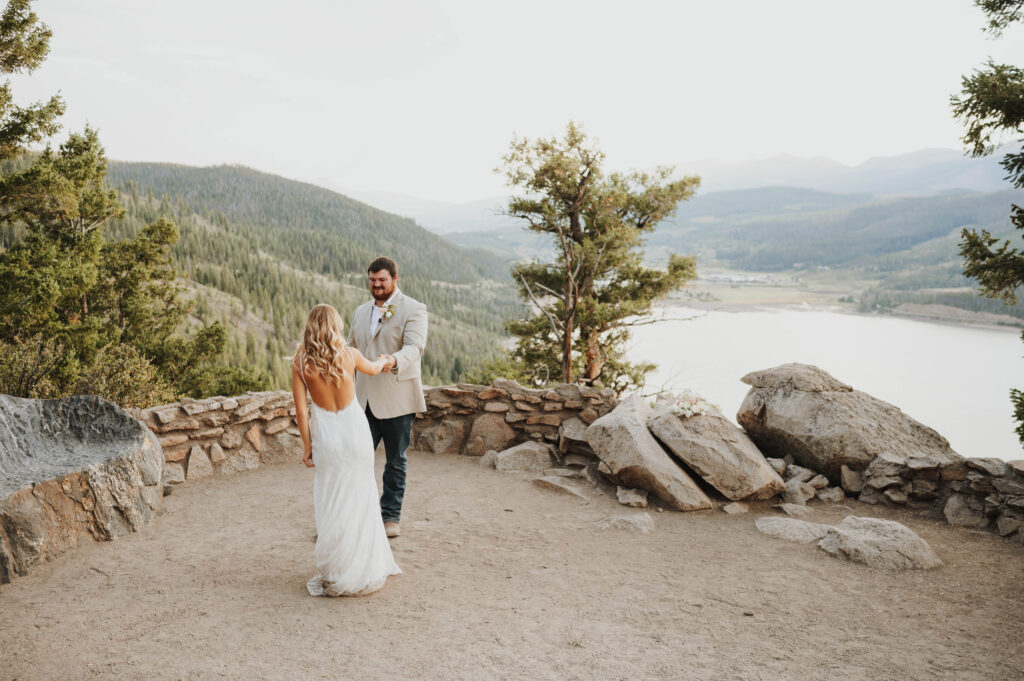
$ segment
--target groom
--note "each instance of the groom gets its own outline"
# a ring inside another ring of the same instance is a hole
[[[367,357],[387,356],[388,362],[383,372],[375,376],[356,373],[355,386],[356,396],[368,419],[375,449],[383,438],[386,455],[386,464],[383,476],[383,491],[380,504],[387,537],[398,537],[400,532],[399,524],[406,477],[406,452],[411,440],[411,429],[416,413],[426,411],[421,379],[420,359],[425,345],[428,321],[425,305],[403,294],[397,287],[398,269],[395,261],[387,257],[379,257],[368,265],[369,288],[373,299],[357,308],[351,322],[348,343]]]

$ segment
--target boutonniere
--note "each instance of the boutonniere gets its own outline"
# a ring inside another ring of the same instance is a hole
[[[394,315],[396,311],[396,305],[392,303],[384,306],[382,314],[382,320],[387,319]]]

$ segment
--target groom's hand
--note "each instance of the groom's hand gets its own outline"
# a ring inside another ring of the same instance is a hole
[[[391,355],[380,355],[381,358],[385,359],[385,363],[382,372],[390,372],[397,365],[397,361],[395,357]]]

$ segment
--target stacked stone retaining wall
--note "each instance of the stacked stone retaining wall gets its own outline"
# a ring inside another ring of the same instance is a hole
[[[882,454],[874,459],[864,471],[842,470],[843,485],[846,490],[859,492],[859,500],[867,503],[906,507],[943,518],[952,525],[989,530],[1024,544],[1024,460],[1009,462],[993,458],[968,458],[939,466],[925,459],[903,459]]]
[[[492,385],[458,384],[424,390],[428,411],[418,415],[414,430],[414,448],[432,453],[460,453],[478,457],[489,450],[501,450],[529,439],[557,443],[562,425],[576,418],[586,426],[618,405],[612,390],[600,390],[572,384],[560,384],[548,389],[528,389],[513,381],[498,379]]]
[[[459,384],[424,389],[427,411],[417,415],[413,430],[413,450],[442,454],[482,455],[489,450],[501,450],[529,440],[558,444],[567,424],[575,423],[580,431],[619,403],[613,392],[564,383],[548,389],[528,389],[512,381],[498,380],[491,385]],[[231,474],[269,464],[300,462],[301,445],[292,396],[289,391],[269,391],[167,404],[134,413],[159,437],[165,460],[165,483],[177,484],[192,479]],[[926,459],[906,459],[880,454],[864,470],[843,469],[839,483],[846,492],[867,503],[901,506],[946,519],[950,524],[992,531],[1024,544],[1024,461],[1006,462],[996,459],[965,459],[941,465]]]
[[[234,398],[215,397],[163,405],[136,412],[136,416],[157,435],[163,450],[165,462],[165,483],[176,484],[189,480],[219,475],[226,475],[257,468],[262,464],[296,462],[301,459],[301,442],[294,418],[295,410],[292,395],[289,391],[250,392]]]
[[[163,405],[133,412],[159,438],[165,458],[165,483],[178,484],[192,479],[231,474],[269,464],[300,462],[302,454],[300,434],[295,421],[295,405],[290,391],[251,392],[237,397],[214,397]],[[611,410],[618,403],[612,391],[565,384],[542,390],[528,389],[512,381],[497,380],[492,386],[460,384],[424,389],[427,411],[417,415],[413,430],[413,451],[482,455],[489,449],[500,449],[529,440],[558,441],[561,424],[575,418],[585,425]]]

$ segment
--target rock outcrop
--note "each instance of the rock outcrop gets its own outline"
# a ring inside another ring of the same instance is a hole
[[[164,460],[158,439],[126,411],[99,397],[81,396],[57,400],[33,400],[0,395],[0,582],[10,582],[15,576],[26,574],[32,567],[77,546],[83,535],[104,541],[137,529],[152,519],[162,507]]]
[[[704,480],[730,500],[762,500],[771,498],[785,489],[783,481],[748,436],[716,411],[684,418],[673,413],[671,401],[659,401],[647,421],[648,428],[677,457]]]
[[[898,408],[850,388],[815,366],[791,364],[746,375],[743,380],[752,386],[737,417],[758,446],[778,470],[782,465],[787,487],[785,501],[798,504],[814,497],[837,504],[848,495],[865,503],[908,507],[935,518],[944,518],[952,525],[996,531],[999,535],[1024,544],[1024,463],[988,458],[964,458],[952,450],[941,435],[903,414]],[[830,482],[838,487],[823,486]]]
[[[827,534],[817,543],[820,549],[831,555],[867,565],[874,568],[895,571],[914,569],[928,569],[941,566],[942,562],[926,542],[907,527],[897,522],[883,519],[849,516],[837,526],[829,528]]]
[[[626,398],[612,411],[593,422],[585,432],[586,440],[608,470],[607,474],[618,484],[648,491],[676,510],[691,511],[713,508],[711,501],[687,473],[671,459],[647,428],[647,419],[652,410],[640,397],[634,395]]]
[[[519,444],[497,453],[494,459],[494,469],[504,471],[544,471],[552,466],[551,447],[543,443],[530,441]]]
[[[427,412],[417,415],[413,429],[413,450],[480,456],[485,466],[496,467],[498,454],[527,441],[549,446],[551,464],[541,455],[532,467],[550,477],[568,477],[564,484],[615,496],[617,486],[647,490],[680,511],[711,507],[704,490],[716,486],[727,498],[766,499],[777,480],[758,492],[752,470],[763,476],[769,468],[786,483],[781,500],[797,506],[815,498],[836,504],[849,496],[866,503],[906,506],[957,525],[987,529],[1024,545],[1024,462],[961,458],[933,431],[904,416],[897,408],[858,392],[819,369],[806,365],[786,365],[744,377],[753,386],[738,419],[751,429],[752,442],[771,456],[762,465],[742,433],[715,414],[687,419],[651,417],[650,408],[635,429],[623,431],[622,442],[632,442],[625,450],[613,443],[600,462],[589,439],[602,429],[587,430],[619,404],[613,392],[569,384],[534,390],[501,378],[492,385],[459,384],[425,389]],[[264,464],[299,463],[301,448],[290,391],[271,391],[180,402],[134,412],[157,436],[166,458],[162,481],[171,484],[254,469]],[[651,426],[679,453],[674,459],[643,426]],[[622,504],[639,505],[643,503],[623,496]]]
[[[752,386],[737,414],[737,419],[761,451],[772,457],[792,456],[797,463],[827,475],[833,481],[840,480],[843,465],[852,470],[865,470],[882,453],[901,463],[916,459],[924,465],[940,468],[957,464],[963,458],[950,448],[948,441],[932,429],[907,416],[896,407],[850,387],[817,367],[799,364],[788,364],[748,374],[740,380]]]
[[[941,566],[942,562],[926,542],[904,525],[896,522],[882,519],[848,516],[837,526],[812,523],[792,518],[764,517],[756,519],[755,525],[759,531],[773,537],[805,544],[817,542],[818,548],[833,556],[856,562],[878,569],[897,571],[913,569],[928,569]]]

